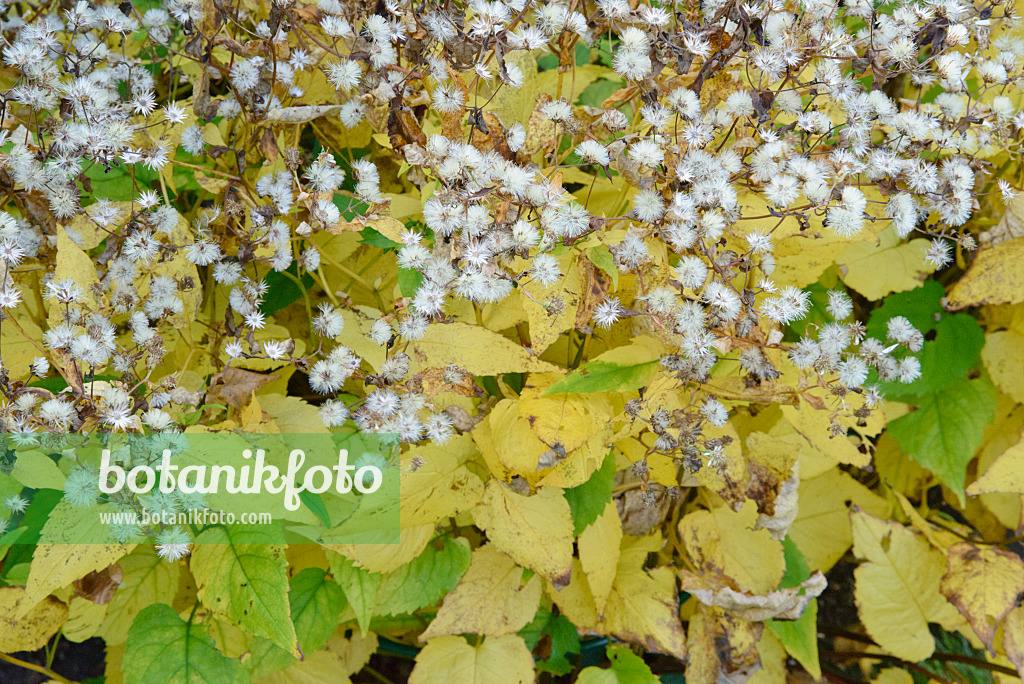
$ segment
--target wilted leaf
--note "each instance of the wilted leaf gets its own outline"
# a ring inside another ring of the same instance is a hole
[[[702,579],[689,573],[683,573],[682,589],[693,595],[705,605],[721,608],[744,620],[751,621],[764,621],[770,619],[797,620],[803,613],[809,602],[821,594],[828,584],[820,570],[796,587],[777,590],[763,595],[756,595],[749,592],[738,592],[728,587],[714,588],[702,588]]]
[[[308,105],[306,106],[295,106],[279,108],[268,110],[263,118],[263,122],[268,123],[298,124],[305,123],[340,110],[341,105]]]
[[[965,542],[950,547],[947,558],[947,570],[941,584],[942,593],[968,621],[985,644],[994,652],[994,641],[997,627],[1011,610],[1016,607],[1018,596],[1024,592],[1024,563],[1017,555],[989,546],[978,546]]]
[[[34,651],[43,647],[48,641],[61,627],[68,615],[68,608],[54,597],[47,597],[44,601],[35,603],[32,609],[16,618],[15,611],[23,601],[25,588],[17,586],[0,587],[0,653],[12,653],[20,651]]]

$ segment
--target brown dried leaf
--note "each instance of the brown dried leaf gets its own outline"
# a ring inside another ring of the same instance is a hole
[[[768,619],[796,620],[800,617],[810,600],[820,595],[827,586],[827,581],[819,570],[797,587],[782,589],[762,595],[738,591],[726,586],[709,586],[708,578],[695,575],[686,571],[681,571],[682,588],[696,597],[703,605],[721,608],[739,619],[755,622],[762,622]]]
[[[308,122],[340,110],[341,105],[305,105],[280,108],[267,111],[263,121],[269,123],[299,124]]]
[[[977,634],[991,651],[994,647],[995,632],[999,624],[1016,605],[1018,595],[1024,592],[1024,562],[1016,555],[991,546],[979,546],[963,541],[950,547],[947,556],[947,569],[940,586],[940,591],[970,623]]]
[[[240,408],[247,405],[253,393],[269,383],[279,378],[277,374],[265,374],[257,373],[228,366],[226,370],[211,377],[211,386],[207,394],[206,403],[221,403]]]
[[[74,595],[84,598],[97,605],[104,605],[110,602],[116,593],[123,579],[121,566],[115,563],[101,570],[91,572],[82,578],[73,582],[73,586],[75,590]]]

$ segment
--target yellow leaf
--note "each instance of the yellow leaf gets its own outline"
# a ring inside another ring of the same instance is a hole
[[[772,539],[768,529],[754,530],[757,517],[757,506],[751,501],[747,501],[738,513],[724,505],[711,511],[699,510],[686,515],[679,523],[680,537],[698,568],[707,573],[721,572],[734,580],[741,588],[757,594],[765,594],[777,588],[785,570],[785,563],[782,544]]]
[[[434,523],[401,528],[398,543],[382,544],[324,544],[323,547],[336,552],[355,562],[356,565],[370,572],[381,573],[390,572],[409,562],[420,554],[435,534]]]
[[[996,419],[986,429],[982,444],[977,453],[977,471],[979,475],[986,472],[998,458],[1021,439],[1021,433],[1024,428],[1024,407],[1005,394],[998,394],[997,398]],[[978,501],[1006,528],[1012,529],[1016,528],[1021,518],[1021,496],[1014,493],[983,493],[978,496]],[[1004,532],[1000,530],[996,534],[1000,535]],[[968,499],[968,503],[972,502],[974,498]]]
[[[836,258],[849,244],[849,240],[838,236],[823,227],[822,219],[812,213],[807,213],[810,223],[809,230],[805,230],[794,216],[787,217],[773,232],[777,244],[775,252],[776,268],[771,277],[777,284],[803,287],[818,280],[821,274],[832,265]],[[760,193],[751,192],[740,195],[743,216],[740,220],[743,233],[764,223],[768,218],[757,219],[753,217],[768,217],[770,212],[764,198]],[[777,219],[770,219],[773,225]]]
[[[718,680],[719,661],[717,655],[716,633],[714,614],[716,609],[697,603],[697,607],[690,619],[687,631],[687,646],[690,654],[685,673],[688,680],[696,682],[714,682]]]
[[[513,65],[520,69],[523,75],[523,85],[518,89],[505,86],[500,88],[491,100],[488,109],[496,114],[507,129],[516,122],[526,123],[533,109],[537,93],[534,86],[534,82],[538,75],[538,67],[535,57],[529,51],[515,51],[506,55],[504,60],[507,65]]]
[[[522,305],[528,316],[531,348],[534,354],[540,355],[564,332],[574,327],[581,288],[581,279],[579,271],[574,262],[574,254],[570,252],[557,259],[564,276],[557,282],[546,288],[533,281],[519,289]],[[561,308],[550,313],[544,305],[550,303],[554,297],[561,300]]]
[[[475,456],[476,451],[469,435],[458,435],[447,442],[444,447],[432,446],[423,446],[412,449],[405,455],[400,476],[401,506],[402,525],[434,524],[475,506],[483,496],[484,487],[479,477],[467,468],[466,463]],[[409,468],[411,460],[417,457],[423,460],[423,465],[414,470]]]
[[[108,605],[96,604],[87,599],[79,597],[73,597],[68,604],[68,613],[67,622],[63,625],[62,635],[70,641],[80,643],[97,635],[104,620]]]
[[[1017,669],[1019,675],[1024,679],[1024,607],[1017,607],[1012,610],[1005,619],[1004,627],[1003,648],[1007,656]]]
[[[810,569],[828,571],[845,554],[853,542],[847,500],[873,513],[884,516],[887,509],[886,502],[875,495],[845,472],[833,468],[818,477],[802,481],[798,490],[799,511],[796,519],[788,532],[789,536],[806,558]]]
[[[570,583],[560,589],[556,588],[550,583],[545,584],[546,593],[552,602],[559,607],[560,612],[564,615],[580,630],[588,630],[598,625],[599,619],[594,599],[589,586],[585,572],[579,559],[574,558]]]
[[[759,657],[761,668],[757,671],[747,680],[747,684],[772,684],[785,681],[790,677],[786,665],[787,654],[784,646],[777,636],[770,630],[766,629],[762,631],[760,639],[757,643],[756,648]]]
[[[872,300],[877,300],[892,292],[900,292],[918,287],[928,275],[934,271],[934,266],[928,265],[924,260],[930,244],[926,239],[915,239],[904,243],[890,226],[876,234],[879,242],[873,243],[870,238],[853,243],[836,259],[843,281],[850,287]]]
[[[604,618],[599,628],[600,632],[640,645],[650,651],[667,654],[683,660],[686,656],[685,636],[679,617],[675,575],[669,568],[661,567],[647,571],[642,568],[649,552],[655,544],[660,546],[661,538],[655,536],[643,538],[627,537],[623,539],[615,580],[604,609]]]
[[[1014,303],[1024,301],[1024,238],[1017,238],[988,249],[981,249],[966,273],[952,288],[947,299],[947,309],[954,310],[985,304]]]
[[[601,515],[581,533],[578,542],[580,562],[589,584],[597,612],[602,613],[608,596],[611,590],[616,574],[623,534],[617,507],[614,501],[609,501]]]
[[[91,512],[85,516],[63,499],[53,510],[43,528],[40,543],[36,546],[22,601],[15,613],[16,618],[23,616],[34,606],[55,590],[65,586],[91,572],[105,568],[130,552],[134,545],[77,543],[84,539],[103,539],[107,529],[100,521],[98,513]]]
[[[533,570],[557,586],[569,584],[573,551],[573,524],[569,505],[560,488],[542,487],[534,496],[524,496],[513,492],[497,480],[491,480],[487,485],[483,499],[474,512],[475,522],[485,531],[495,547],[508,554],[518,563]]]
[[[105,661],[104,684],[123,684],[123,670],[122,665],[124,653],[124,644],[115,646],[110,645],[105,650]]]
[[[402,243],[402,236],[405,231],[403,222],[389,216],[370,219],[358,216],[353,220],[328,227],[328,233],[339,235],[351,231],[361,231],[368,227],[378,232],[393,242]]]
[[[375,370],[379,370],[386,359],[386,348],[373,342],[368,336],[373,323],[381,317],[380,311],[366,306],[357,306],[350,309],[342,309],[341,313],[345,323],[343,334],[346,346],[350,348],[355,354],[365,360]]]
[[[92,286],[99,282],[96,270],[96,265],[83,249],[76,245],[64,229],[58,229],[57,234],[56,267],[54,274],[54,281],[61,281],[69,278],[80,287],[85,294],[85,300],[93,301]],[[64,320],[65,313],[63,305],[58,305],[55,300],[51,300],[48,319],[51,327]]]
[[[942,593],[968,621],[988,648],[994,652],[994,642],[997,626],[1016,605],[1018,595],[1024,591],[1024,562],[1016,555],[991,546],[978,546],[963,541],[949,548],[947,559],[947,570],[940,587]]]
[[[860,467],[864,467],[870,464],[870,454],[861,451],[846,435],[835,437],[829,430],[829,412],[822,410],[818,410],[806,403],[800,407],[782,406],[783,414],[798,433],[820,452],[840,462]]]
[[[855,597],[862,623],[870,636],[887,652],[913,662],[925,659],[934,652],[934,640],[927,623],[936,622],[948,626],[955,625],[959,618],[954,609],[938,591],[946,565],[942,554],[902,525],[871,516],[856,509],[851,514],[855,554],[864,562],[855,569]]]
[[[537,611],[542,589],[540,577],[534,574],[524,585],[522,581],[524,569],[492,544],[488,544],[473,552],[469,568],[454,590],[446,595],[436,617],[419,637],[422,642],[441,636],[472,633],[495,637],[513,634],[529,623]]]
[[[242,430],[247,432],[256,433],[266,432],[267,423],[264,419],[260,403],[253,392],[249,403],[240,414]]]
[[[56,633],[68,616],[67,606],[51,596],[42,602],[34,602],[31,610],[20,615],[16,614],[18,607],[25,604],[26,589],[18,586],[0,587],[0,653],[12,653],[20,651],[34,651],[44,646],[52,635]]]
[[[122,582],[108,606],[100,634],[108,645],[124,644],[128,631],[136,615],[152,603],[171,603],[178,589],[181,567],[179,563],[169,563],[158,556],[151,545],[137,547],[133,552],[118,561],[122,569]]]
[[[876,678],[872,679],[872,684],[914,684],[914,678],[908,671],[899,667],[890,667],[881,671]]]
[[[420,195],[418,191],[406,194],[388,193],[383,193],[386,198],[391,201],[387,211],[389,216],[394,219],[402,219],[418,215],[422,213],[422,203],[420,199]],[[395,240],[389,236],[387,237],[397,242],[401,242],[401,240]]]
[[[317,408],[298,398],[275,393],[260,395],[259,407],[268,414],[274,422],[281,433],[309,433],[320,434],[329,432],[319,415]]]
[[[466,684],[527,684],[534,681],[534,659],[523,639],[517,635],[510,635],[497,638],[488,638],[475,647],[468,644],[464,638],[457,636],[445,636],[431,640],[416,657],[416,664],[409,678],[409,684],[433,684],[444,681]]]
[[[998,492],[1010,492],[1024,495],[1024,439],[1022,439],[1000,456],[985,472],[980,478],[967,487],[966,493],[973,496],[983,493]]]
[[[473,375],[494,375],[517,372],[553,372],[559,369],[531,354],[528,350],[497,333],[468,323],[456,322],[448,324],[436,323],[429,326],[424,337],[410,345],[411,372],[415,373],[426,367],[442,367],[453,362]]]
[[[1011,329],[988,333],[985,338],[985,345],[982,351],[982,359],[994,383],[999,390],[1013,397],[1017,402],[1024,403],[1024,331],[1015,327]]]
[[[53,459],[38,451],[18,454],[14,467],[10,474],[23,485],[36,489],[42,489],[49,488],[59,490],[63,489],[65,477]]]
[[[259,680],[257,684],[319,684],[329,681],[333,684],[346,684],[351,681],[349,677],[362,669],[378,646],[378,638],[373,632],[364,637],[357,631],[348,639],[336,634],[331,637],[324,648],[311,654],[305,654],[304,660],[293,664],[285,669],[273,673]]]

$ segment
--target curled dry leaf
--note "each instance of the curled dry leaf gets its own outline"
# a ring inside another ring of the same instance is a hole
[[[341,105],[310,105],[306,106],[297,106],[268,110],[262,121],[269,123],[300,124],[309,122],[326,115],[334,113],[341,109]]]
[[[101,570],[91,572],[80,579],[73,582],[75,595],[86,599],[97,605],[105,605],[111,601],[123,580],[123,573],[119,564],[115,563]]]
[[[820,595],[827,586],[827,580],[821,572],[817,571],[808,579],[796,587],[782,589],[762,595],[739,591],[727,586],[708,588],[707,579],[682,571],[682,588],[693,595],[705,606],[722,608],[740,619],[756,622],[772,619],[795,620],[799,618],[810,601]]]
[[[265,374],[257,373],[228,366],[223,372],[212,375],[210,382],[211,386],[206,398],[206,403],[222,403],[241,408],[248,404],[254,392],[281,376],[274,374]]]

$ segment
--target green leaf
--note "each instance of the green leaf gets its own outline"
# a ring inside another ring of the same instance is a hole
[[[658,364],[657,360],[627,365],[620,365],[616,363],[596,359],[582,365],[575,371],[548,387],[542,396],[548,396],[560,393],[578,393],[623,392],[634,390],[647,384]]]
[[[575,665],[565,656],[579,654],[581,649],[579,635],[574,625],[563,615],[554,616],[548,608],[541,606],[532,621],[518,631],[518,635],[524,639],[528,648],[534,650],[545,636],[550,637],[550,657],[546,660],[537,660],[537,667],[539,671],[560,675],[565,675],[572,671]],[[524,582],[528,581],[524,572]]]
[[[293,279],[278,271],[270,271],[264,277],[264,281],[268,287],[268,291],[260,308],[263,313],[268,316],[289,305],[303,296],[303,291]],[[308,292],[315,282],[314,278],[306,272],[301,278],[301,282]],[[286,271],[297,278],[298,265],[294,263]]]
[[[590,47],[581,40],[575,46],[574,52],[575,66],[581,66],[587,64],[590,58]],[[537,64],[540,71],[544,71],[557,68],[559,63],[558,57],[553,54],[546,54],[537,58]]]
[[[316,515],[321,522],[328,528],[332,528],[329,512],[319,494],[305,490],[299,493],[300,502]]]
[[[934,323],[934,315],[944,312],[939,301],[946,293],[941,284],[929,279],[921,287],[887,296],[879,307],[873,311],[866,327],[867,335],[884,339],[888,320],[897,315],[906,317],[910,323],[923,332],[929,330]]]
[[[538,662],[537,670],[558,675],[567,675],[573,670],[574,666],[567,656],[579,654],[581,645],[578,632],[572,622],[562,615],[551,618],[544,630],[551,638],[551,655],[547,660]]]
[[[889,423],[888,432],[913,459],[936,475],[939,480],[955,492],[964,505],[964,484],[967,466],[982,442],[985,427],[993,421],[996,404],[995,390],[988,377],[971,380],[961,379],[942,389],[924,394],[917,400],[918,408]]]
[[[628,345],[614,348],[587,362],[574,371],[547,388],[542,396],[564,393],[628,392],[647,384],[658,367],[658,361],[665,348],[660,341],[648,336],[634,338]]]
[[[423,273],[413,269],[399,268],[397,278],[399,287],[403,297],[410,297],[414,296],[422,283],[423,279]]]
[[[331,569],[336,581],[341,588],[349,604],[355,613],[360,630],[364,636],[368,632],[371,620],[375,612],[377,596],[382,580],[382,574],[374,573],[358,567],[350,560],[338,554],[332,554],[330,564]]]
[[[0,574],[0,578],[8,579],[10,569],[20,564],[29,564],[31,560],[43,529],[53,510],[63,499],[63,491],[45,489],[37,491],[32,498],[28,509],[18,526],[26,529],[18,538],[18,543],[11,547]]]
[[[820,283],[813,283],[802,290],[809,295],[808,310],[804,317],[789,324],[790,338],[796,340],[805,335],[808,329],[815,330],[822,324],[831,321],[832,317],[827,311],[828,295],[829,289]]]
[[[947,314],[940,303],[945,294],[943,287],[935,281],[926,281],[922,287],[889,296],[880,307],[873,312],[866,328],[869,336],[885,340],[887,322],[895,316],[903,316],[927,338],[918,357],[921,364],[921,377],[913,383],[905,384],[896,382],[878,383],[882,392],[891,399],[910,401],[928,392],[939,390],[962,378],[977,365],[985,341],[984,332],[974,317],[968,314]]]
[[[402,245],[388,238],[378,231],[369,226],[358,232],[361,237],[360,243],[376,247],[384,250],[401,249]]]
[[[208,529],[199,535],[194,546],[190,566],[198,588],[198,596],[204,605],[254,635],[267,637],[297,658],[302,658],[289,608],[287,566],[283,536],[278,529],[247,526],[219,526]]]
[[[454,589],[469,567],[471,552],[468,540],[461,538],[446,538],[442,550],[436,550],[429,545],[421,554],[407,564],[387,574],[378,588],[375,615],[396,615],[410,614],[421,608],[435,604],[441,597]]]
[[[623,82],[619,81],[601,78],[588,85],[582,92],[576,103],[587,106],[601,107],[602,103],[612,94],[623,87]]]
[[[765,623],[781,642],[789,654],[794,658],[817,680],[821,678],[817,639],[817,599],[811,599],[800,618],[795,621],[769,620]],[[788,535],[783,541],[786,571],[781,582],[781,587],[790,588],[798,586],[811,575],[806,559]]]
[[[153,604],[142,611],[135,619],[128,633],[122,666],[125,684],[234,684],[245,684],[248,680],[239,661],[222,655],[203,626],[183,621],[171,607],[165,604]]]
[[[625,645],[617,644],[607,648],[607,655],[612,664],[610,669],[603,669],[596,667],[588,667],[581,671],[577,680],[578,684],[659,684],[659,678],[654,675],[641,657],[635,654]]]
[[[587,250],[587,256],[591,263],[606,273],[612,278],[613,290],[618,290],[618,284],[619,272],[615,263],[615,259],[606,245],[598,245]]]
[[[84,171],[84,175],[90,179],[91,195],[98,199],[108,199],[112,201],[128,201],[133,199],[139,191],[148,190],[153,182],[158,178],[157,172],[152,171],[139,164],[133,165],[131,172],[126,169],[124,164],[120,162],[114,162],[108,170],[103,164],[94,164]]]
[[[300,645],[304,654],[310,654],[323,648],[338,623],[338,618],[345,604],[344,594],[339,586],[332,580],[328,579],[324,570],[316,567],[311,567],[302,570],[292,578],[289,598],[291,609],[291,616]]]
[[[614,454],[610,452],[605,458],[600,468],[584,483],[576,487],[565,489],[564,495],[570,505],[574,526],[574,536],[577,536],[600,516],[611,499],[616,469]]]

